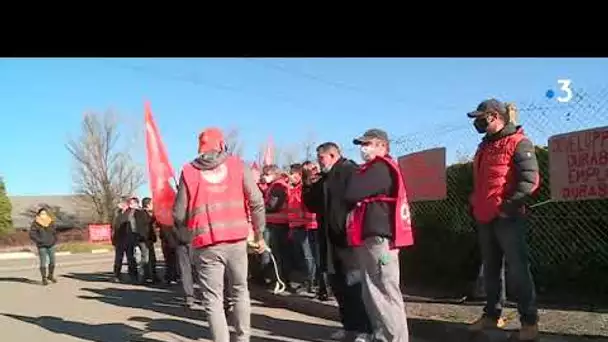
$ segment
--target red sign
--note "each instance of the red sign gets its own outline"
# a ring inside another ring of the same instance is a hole
[[[407,197],[410,202],[418,201],[441,200],[447,198],[446,167],[446,149],[442,147],[417,152],[402,156],[398,158],[399,165],[403,176],[407,191]]]
[[[88,226],[89,238],[89,243],[106,242],[111,242],[111,225],[107,224],[102,224],[98,225],[92,224]]]
[[[608,126],[588,130],[572,132],[553,136],[549,138],[549,164],[551,195],[552,199],[561,201],[595,199],[603,199],[608,198]]]

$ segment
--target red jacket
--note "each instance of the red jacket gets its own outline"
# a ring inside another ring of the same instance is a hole
[[[470,197],[470,201],[474,218],[480,223],[488,223],[495,219],[510,201],[513,194],[520,192],[517,197],[523,197],[536,191],[539,185],[538,165],[535,158],[533,145],[528,140],[529,150],[517,151],[519,144],[527,138],[521,128],[516,128],[512,133],[496,139],[486,139],[480,144],[475,156],[473,167],[474,177],[473,192]],[[519,178],[528,178],[519,186],[517,176],[518,168],[514,164],[514,159],[518,159],[519,167],[527,169],[527,173]],[[524,192],[517,187],[527,187]],[[513,157],[519,154],[519,158]]]
[[[246,239],[248,235],[250,226],[245,207],[245,198],[243,188],[243,176],[244,166],[242,161],[235,157],[228,157],[225,162],[212,171],[219,175],[226,174],[218,183],[212,183],[204,178],[201,170],[197,169],[189,163],[183,167],[183,179],[190,194],[188,206],[188,219],[187,226],[192,236],[192,245],[195,249],[223,242],[232,242]]]

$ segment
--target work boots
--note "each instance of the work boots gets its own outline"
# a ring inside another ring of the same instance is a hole
[[[47,272],[46,267],[40,267],[40,272],[42,280],[42,285],[44,286],[48,285],[47,274]]]
[[[495,319],[484,315],[470,325],[469,324],[468,330],[472,332],[480,332],[484,330],[502,328],[506,325],[502,318]]]
[[[53,283],[57,283],[57,281],[55,277],[54,276],[55,265],[50,263],[48,271],[48,275],[47,279]]]
[[[531,325],[527,324],[522,324],[522,326],[516,336],[518,341],[536,341],[538,338],[539,333],[538,332],[538,325],[536,324]]]

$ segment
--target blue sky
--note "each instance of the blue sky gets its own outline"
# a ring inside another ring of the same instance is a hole
[[[143,164],[145,160],[143,132],[143,100],[149,98],[158,125],[176,171],[196,153],[196,136],[201,129],[210,125],[238,129],[245,144],[245,156],[252,159],[270,134],[278,146],[294,146],[313,134],[317,143],[330,140],[343,144],[349,157],[357,159],[357,153],[349,143],[353,137],[371,126],[386,129],[392,138],[411,137],[422,148],[446,145],[449,158],[453,159],[456,152],[471,153],[479,139],[464,115],[482,100],[491,97],[514,101],[541,103],[551,101],[544,96],[548,88],[558,91],[557,78],[571,78],[573,86],[591,90],[607,87],[608,59],[396,59],[199,59],[91,59],[0,59],[0,109],[3,131],[0,137],[0,172],[11,195],[66,194],[72,191],[71,172],[72,160],[65,148],[67,137],[78,135],[82,114],[87,111],[103,112],[111,108],[123,119],[125,142],[133,144],[134,157]],[[565,126],[555,125],[551,131],[541,131],[548,134],[560,133]],[[521,117],[523,124],[532,118]],[[145,185],[141,194],[149,193]]]

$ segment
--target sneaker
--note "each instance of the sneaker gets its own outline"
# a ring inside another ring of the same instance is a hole
[[[344,330],[342,329],[338,329],[340,330],[337,330],[333,333],[330,335],[330,339],[335,340],[341,340],[345,338],[346,334]]]
[[[356,342],[371,342],[372,340],[370,335],[368,334],[362,333],[358,333],[355,337],[353,341]]]
[[[468,329],[472,332],[478,332],[489,329],[495,329],[500,327],[501,319],[494,319],[490,317],[484,315],[469,325]],[[502,325],[504,326],[504,322]]]
[[[519,342],[520,341],[534,341],[538,339],[539,332],[538,331],[538,325],[536,324],[531,325],[525,324],[524,323],[516,335]]]
[[[189,309],[192,309],[194,307],[195,303],[195,301],[193,297],[187,297],[185,302],[185,306]]]

